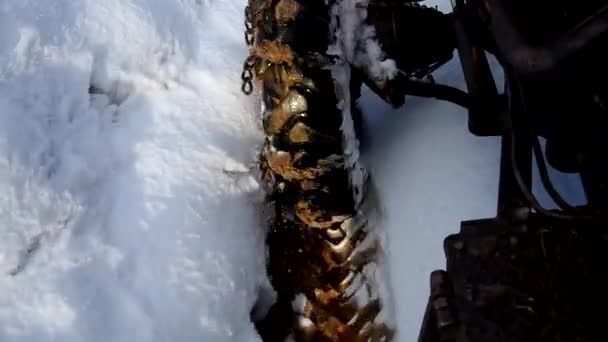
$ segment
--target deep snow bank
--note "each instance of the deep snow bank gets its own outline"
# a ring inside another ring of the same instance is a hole
[[[25,1],[8,0],[0,3],[0,262],[0,341],[246,341],[258,339],[248,316],[259,286],[264,283],[263,237],[253,204],[260,200],[257,183],[247,172],[260,137],[252,101],[241,98],[238,66],[246,52],[242,41],[242,1],[89,0]]]

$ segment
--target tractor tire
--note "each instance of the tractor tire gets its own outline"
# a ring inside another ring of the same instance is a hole
[[[358,150],[353,119],[351,114],[348,82],[349,66],[335,61],[326,51],[335,41],[332,31],[337,18],[331,18],[331,5],[322,0],[250,0],[246,11],[247,41],[252,45],[246,65],[261,95],[263,128],[265,137],[259,158],[260,179],[267,193],[267,200],[272,209],[267,236],[267,270],[278,299],[264,319],[255,323],[263,341],[283,341],[290,337],[296,341],[390,341],[395,333],[389,322],[391,315],[387,302],[388,283],[381,266],[383,250],[378,233],[372,220],[373,210],[368,177],[358,158]],[[342,83],[336,80],[336,71],[343,76]]]

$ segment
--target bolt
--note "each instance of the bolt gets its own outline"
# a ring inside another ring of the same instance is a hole
[[[462,241],[458,240],[453,243],[453,248],[454,248],[459,251],[461,251],[464,247],[464,243]]]

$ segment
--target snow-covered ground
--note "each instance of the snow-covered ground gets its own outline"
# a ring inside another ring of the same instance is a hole
[[[248,316],[260,289],[265,287],[263,225],[257,221],[261,195],[254,177],[248,172],[261,139],[255,99],[240,94],[240,67],[246,51],[243,41],[242,14],[245,0],[7,0],[0,2],[0,341],[252,341],[259,340]],[[415,341],[427,297],[429,271],[443,266],[442,241],[446,234],[457,231],[460,220],[494,215],[498,164],[498,140],[472,137],[467,133],[465,112],[454,105],[410,98],[405,109],[393,111],[368,93],[364,99],[367,120],[374,133],[365,157],[381,195],[388,235],[391,275],[401,341]],[[453,63],[439,72],[438,79],[462,85],[457,64]],[[568,192],[580,199],[576,186],[566,182]],[[447,1],[440,1],[440,9],[447,10]]]
[[[260,141],[255,102],[240,95],[240,66],[246,50],[242,41],[243,1],[167,0],[9,0],[0,2],[0,341],[257,341],[257,336],[248,316],[259,287],[265,284],[263,233],[256,221],[256,204],[261,200],[256,180],[247,172]]]

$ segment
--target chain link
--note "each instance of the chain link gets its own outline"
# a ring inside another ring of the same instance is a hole
[[[242,82],[241,91],[246,95],[250,95],[253,91],[253,80],[254,76],[253,69],[255,65],[256,59],[255,55],[249,55],[244,62],[241,75]],[[253,46],[255,40],[254,35],[254,31],[252,21],[252,15],[250,7],[246,5],[244,12],[244,22],[245,30],[244,35],[245,41],[248,46]]]
[[[254,76],[253,71],[256,61],[256,56],[250,54],[244,62],[241,77],[243,83],[241,89],[244,94],[249,95],[253,92],[253,80]]]
[[[255,40],[254,35],[253,22],[253,18],[250,7],[246,5],[244,12],[244,22],[245,30],[244,34],[245,40],[248,46],[253,46]]]

